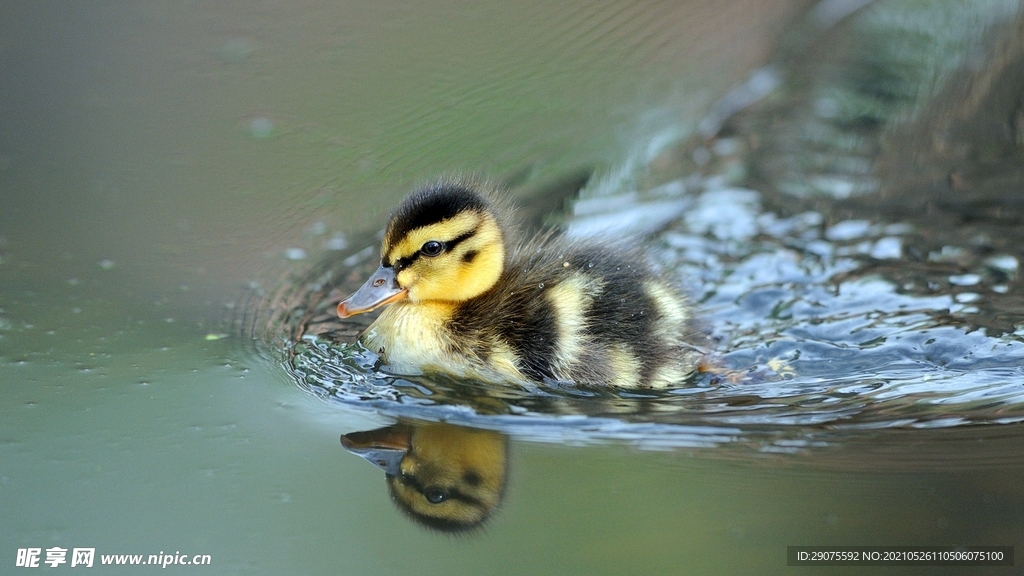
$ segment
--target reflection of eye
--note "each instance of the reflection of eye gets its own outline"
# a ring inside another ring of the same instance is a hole
[[[431,257],[439,255],[443,252],[445,247],[443,243],[438,241],[431,240],[425,243],[421,248],[421,252],[423,255]]]
[[[445,490],[438,488],[429,488],[424,491],[425,498],[432,504],[439,504],[447,499],[449,495]]]

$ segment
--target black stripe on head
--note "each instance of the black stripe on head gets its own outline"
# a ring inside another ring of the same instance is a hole
[[[417,191],[404,200],[392,215],[387,228],[385,242],[391,247],[410,231],[451,218],[466,211],[475,211],[482,212],[487,210],[488,204],[484,198],[466,186],[455,184],[440,184]]]
[[[392,263],[382,260],[382,265],[387,266],[393,266],[397,272],[402,270],[410,265],[423,255],[422,248],[410,256],[399,258]],[[444,247],[442,253],[450,251],[455,248],[458,244],[470,238],[478,232],[479,226],[449,241],[442,242]],[[476,255],[478,251],[472,250],[467,253],[467,255],[473,255],[467,259],[464,255],[463,261],[469,263]]]
[[[449,241],[445,242],[445,251],[450,251],[454,249],[457,245],[475,235],[479,230],[479,225],[471,230]]]
[[[430,529],[452,533],[462,532],[471,530],[479,526],[488,518],[490,511],[484,509],[483,503],[476,499],[455,490],[448,491],[449,497],[460,500],[481,510],[481,516],[474,520],[465,520],[424,514],[416,510],[407,502],[398,496],[395,484],[400,483],[410,487],[421,494],[425,491],[424,487],[414,478],[407,476],[397,476],[386,474],[386,480],[387,486],[392,500],[404,514],[413,520]]]

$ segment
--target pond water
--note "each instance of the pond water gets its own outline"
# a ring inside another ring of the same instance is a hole
[[[27,550],[64,548],[69,572],[73,548],[96,548],[94,574],[133,570],[101,565],[104,555],[210,556],[210,565],[167,567],[187,574],[566,573],[874,573],[878,567],[786,567],[788,545],[1024,546],[1024,323],[1021,87],[1018,2],[979,1],[944,4],[725,0],[664,5],[453,2],[427,9],[399,3],[82,3],[58,12],[30,3],[9,2],[0,30],[0,384],[0,562],[14,569]],[[486,174],[509,185],[530,220],[580,237],[618,235],[644,242],[654,263],[684,281],[700,315],[711,369],[668,391],[611,391],[566,385],[504,388],[437,378],[394,376],[351,343],[366,322],[340,321],[330,311],[376,264],[379,232],[390,209],[417,183],[452,172]],[[383,471],[409,450],[453,468],[474,449],[493,457],[474,483],[488,487],[484,524],[456,536],[425,528],[396,506]],[[964,567],[905,567],[900,573],[960,573]],[[986,573],[1019,573],[1020,559]]]

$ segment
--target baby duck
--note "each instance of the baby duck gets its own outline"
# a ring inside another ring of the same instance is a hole
[[[359,339],[398,373],[440,372],[497,383],[568,382],[584,385],[654,388],[678,384],[695,369],[700,356],[686,341],[692,316],[686,299],[674,284],[651,271],[640,252],[585,240],[572,240],[549,233],[522,243],[509,220],[509,208],[478,183],[445,181],[418,190],[402,202],[390,218],[383,238],[380,267],[357,291],[337,306],[341,319],[389,305]]]
[[[451,532],[465,531],[480,526],[500,505],[506,485],[508,441],[505,435],[489,430],[481,430],[443,423],[425,423],[401,422],[396,425],[374,430],[341,435],[341,443],[348,451],[363,457],[384,471],[389,494],[400,510],[413,520],[429,528]]]

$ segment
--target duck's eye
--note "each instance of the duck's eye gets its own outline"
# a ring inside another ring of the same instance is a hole
[[[421,248],[421,253],[426,256],[431,257],[440,255],[444,251],[445,247],[442,242],[432,240],[426,242]]]
[[[432,504],[439,504],[445,501],[450,495],[444,490],[440,488],[429,488],[424,491],[425,498]]]

